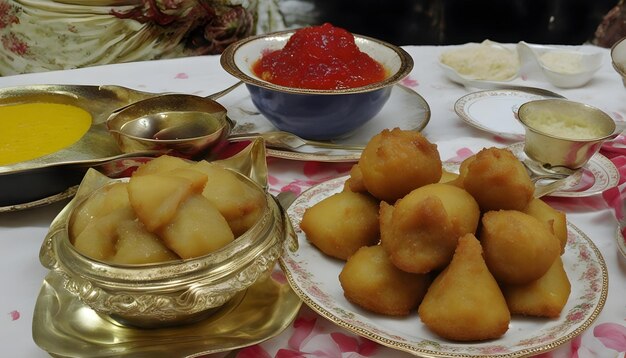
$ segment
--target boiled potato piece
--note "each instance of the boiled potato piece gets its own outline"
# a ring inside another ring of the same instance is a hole
[[[130,206],[127,189],[127,183],[123,182],[107,185],[98,190],[80,205],[80,207],[72,214],[72,221],[70,225],[70,238],[76,238],[90,222],[95,219],[106,215],[117,209]]]
[[[183,178],[187,179],[191,181],[192,191],[198,193],[202,192],[208,180],[208,176],[206,174],[194,169],[190,167],[189,168],[185,167],[166,172],[164,174]]]
[[[391,130],[386,129],[370,139],[363,151],[358,163],[362,176],[363,183],[368,192],[378,199],[392,203],[403,197],[414,189],[427,184],[439,182],[442,174],[442,164],[436,144],[429,142],[420,132],[395,128]]]
[[[350,301],[370,311],[387,315],[407,315],[418,306],[422,299],[430,282],[428,275],[413,274],[402,271],[395,267],[388,258],[387,254],[381,246],[376,245],[368,247],[364,246],[357,250],[355,254],[349,257],[339,276],[340,283],[344,291],[344,296]]]
[[[378,201],[366,194],[349,191],[342,191],[326,198],[307,209],[301,220],[300,227],[305,233],[308,240],[321,251],[327,255],[343,260],[347,259],[361,247],[375,245],[379,240],[378,207]]]
[[[215,205],[227,221],[234,235],[239,236],[243,234],[256,223],[261,216],[266,207],[266,200],[264,192],[243,181],[234,173],[217,164],[201,161],[193,165],[193,169],[204,173],[208,178],[208,182],[201,194]]]
[[[537,280],[524,285],[504,285],[502,289],[511,313],[532,316],[555,318],[559,316],[569,297],[571,290],[571,285],[566,273],[560,255],[554,262],[546,274],[541,277]]]
[[[568,235],[566,215],[562,211],[556,210],[539,198],[532,199],[527,207],[522,211],[538,219],[546,224],[560,241],[561,249],[561,254],[564,253]]]
[[[115,210],[108,214],[94,219],[84,229],[74,240],[73,244],[77,251],[93,259],[105,261],[111,258],[116,253],[117,234],[116,229],[119,223],[123,221],[136,219],[134,213],[130,207],[126,207]]]
[[[159,233],[165,245],[179,256],[184,259],[192,258],[202,256],[217,250],[225,246],[234,240],[234,236],[227,222],[217,209],[210,201],[200,194],[196,194],[187,198],[180,206],[176,212],[171,222],[162,228]]]
[[[483,212],[502,209],[511,210],[523,210],[533,197],[535,187],[529,175],[524,166],[510,150],[492,147],[483,149],[472,158],[467,166],[467,173],[460,175],[463,179],[462,186],[475,198]]]
[[[181,158],[168,155],[162,155],[142,164],[137,168],[133,174],[133,176],[138,176],[150,174],[169,172],[173,170],[189,167],[193,164]]]
[[[380,210],[380,217],[381,239],[382,245],[388,253],[392,262],[402,270],[415,273],[427,273],[434,270],[441,269],[448,265],[454,253],[458,238],[467,233],[475,233],[479,222],[480,212],[478,205],[472,196],[463,189],[452,185],[437,183],[423,186],[414,190],[403,198],[397,201],[394,207],[381,201]]]
[[[162,262],[181,259],[177,255],[168,249],[157,235],[148,232],[138,220],[126,220],[119,223],[116,229],[117,239],[115,246],[116,252],[109,261],[114,263],[123,264],[142,264]]]
[[[430,286],[418,310],[419,316],[425,325],[435,333],[444,338],[459,341],[477,341],[497,338],[503,335],[508,329],[511,317],[506,302],[497,282],[491,274],[485,263],[481,254],[482,250],[479,242],[473,234],[467,234],[460,238],[453,257],[449,265],[438,275]]]
[[[144,224],[148,231],[153,232],[169,223],[176,214],[181,203],[194,193],[194,186],[192,181],[186,178],[176,176],[160,174],[150,174],[137,176],[133,175],[128,183],[128,192],[131,205],[140,221]]]
[[[480,239],[483,247],[485,260],[494,277],[502,284],[526,284],[538,279],[546,273],[561,251],[559,241],[544,223],[532,216],[515,210],[501,210],[486,212],[482,218],[482,229],[480,235]]]

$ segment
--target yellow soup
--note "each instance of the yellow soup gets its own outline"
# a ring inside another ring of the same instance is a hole
[[[52,103],[28,103],[23,104],[0,106],[0,166],[35,159],[50,154],[74,144],[84,135],[91,126],[92,120],[90,113],[76,106]]]

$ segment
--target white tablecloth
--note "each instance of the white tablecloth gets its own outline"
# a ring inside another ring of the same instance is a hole
[[[4,252],[0,266],[0,307],[3,313],[0,322],[0,345],[6,357],[43,357],[48,355],[34,343],[31,334],[33,310],[42,280],[47,272],[38,261],[39,248],[51,221],[66,202],[61,202],[44,207],[18,212],[0,214],[0,241]],[[0,78],[0,87],[31,84],[114,84],[151,92],[177,92],[208,96],[236,81],[219,66],[219,56],[210,56],[112,65],[64,71],[20,75]],[[618,252],[616,242],[616,221],[614,211],[605,205],[601,197],[596,197],[584,202],[565,203],[568,219],[588,235],[602,252],[609,271],[609,295],[603,310],[593,325],[571,343],[567,343],[551,354],[562,357],[615,357],[626,350],[626,259]],[[430,105],[432,114],[430,122],[423,132],[433,142],[444,144],[478,140],[495,145],[503,145],[493,135],[471,127],[459,119],[453,109],[455,101],[471,91],[446,79],[437,65],[437,56],[445,47],[419,46],[404,47],[415,59],[415,67],[411,74],[403,83],[421,94]],[[603,67],[589,84],[582,88],[565,90],[552,87],[534,67],[525,68],[516,83],[546,88],[560,93],[571,99],[599,107],[617,120],[626,119],[626,90],[616,72],[612,69],[608,51],[600,48],[606,54]],[[290,327],[280,335],[254,348],[241,352],[241,356],[255,356],[260,351],[272,356],[292,356],[289,352],[303,356],[322,356],[311,353],[316,350],[326,352],[327,356],[358,357],[358,353],[346,351],[346,346],[339,346],[329,338],[331,332],[341,332],[350,337],[356,336],[332,324],[303,306],[299,319],[314,323],[313,335],[300,341],[298,348],[293,346],[294,326]],[[270,159],[271,191],[278,192],[284,189],[301,190],[317,182],[346,173],[350,165]],[[409,356],[405,353],[376,345],[371,351],[361,351],[362,356]],[[454,156],[454,152],[442,153],[442,158]]]

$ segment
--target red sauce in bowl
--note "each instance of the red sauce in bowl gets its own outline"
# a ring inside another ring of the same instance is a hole
[[[296,31],[290,38],[283,49],[267,52],[253,64],[252,71],[263,80],[279,85],[289,87],[324,90],[341,89],[360,87],[383,80],[386,76],[386,72],[383,66],[357,47],[352,33],[327,23],[320,26],[307,27]]]

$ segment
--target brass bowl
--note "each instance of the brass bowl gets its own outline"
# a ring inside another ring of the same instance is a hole
[[[584,166],[594,154],[598,152],[603,142],[617,136],[620,132],[615,132],[616,124],[610,116],[597,108],[581,103],[563,99],[544,99],[527,102],[520,106],[518,112],[518,118],[525,129],[525,137],[524,152],[533,160],[537,161],[545,168],[557,171],[561,169],[565,171],[578,169]]]
[[[258,183],[234,169],[241,181],[264,193],[267,202],[260,218],[249,230],[221,249],[198,258],[139,265],[125,265],[113,264],[93,259],[78,252],[70,241],[69,228],[73,213],[95,192],[126,178],[111,179],[90,168],[83,180],[75,197],[59,214],[52,223],[40,251],[40,260],[43,265],[63,277],[65,289],[99,314],[109,317],[125,325],[141,327],[163,327],[193,322],[204,318],[259,280],[269,275],[282,252],[283,243],[292,231],[289,220],[274,198]],[[247,165],[244,160],[237,163],[241,168]],[[263,148],[263,143],[252,145]],[[250,172],[263,171],[256,168]]]
[[[232,124],[226,115],[227,111],[221,104],[210,98],[181,94],[166,94],[142,100],[114,111],[109,117],[106,122],[109,133],[113,136],[121,150],[126,153],[141,152],[151,150],[166,152],[172,151],[184,157],[192,157],[205,153],[218,144],[223,142],[230,132]]]

